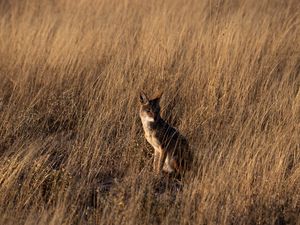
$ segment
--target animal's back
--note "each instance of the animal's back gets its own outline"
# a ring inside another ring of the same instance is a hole
[[[175,160],[177,164],[178,170],[188,170],[190,167],[192,162],[192,158],[193,158],[189,148],[189,145],[187,140],[184,136],[180,134],[178,130],[177,130],[162,119],[159,120],[157,124],[156,131],[156,136],[160,143],[162,148]]]

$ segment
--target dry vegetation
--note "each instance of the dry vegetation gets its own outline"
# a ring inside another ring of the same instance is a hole
[[[300,90],[300,17],[299,1],[261,0],[184,1],[176,0],[157,1],[79,0],[13,0],[0,2],[0,215],[0,224],[299,224],[300,218]],[[182,180],[153,177],[151,172],[152,148],[145,140],[138,114],[138,92],[142,89],[151,94],[163,89],[163,116],[189,138],[195,155],[194,169]]]

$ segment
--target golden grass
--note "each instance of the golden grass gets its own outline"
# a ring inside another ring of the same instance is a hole
[[[22,0],[0,2],[0,169],[0,224],[300,224],[300,94],[299,90],[300,80],[300,5],[298,1],[260,0],[189,1],[171,0],[160,1],[76,0]],[[143,88],[149,95],[163,89],[163,117],[185,134],[192,146],[196,158],[192,172],[182,181],[153,178],[151,171],[152,149],[144,138],[138,115],[138,92]]]

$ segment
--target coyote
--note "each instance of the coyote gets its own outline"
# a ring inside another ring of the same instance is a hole
[[[176,129],[171,126],[161,118],[160,113],[160,106],[159,104],[162,93],[150,100],[143,91],[140,94],[140,112],[139,112],[145,134],[146,140],[151,144],[154,149],[154,155],[153,168],[156,173],[159,174],[163,171],[170,173],[174,172],[177,174],[181,174],[190,168],[192,159],[191,154],[189,150],[188,142]]]

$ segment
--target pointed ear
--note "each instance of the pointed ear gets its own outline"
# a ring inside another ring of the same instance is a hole
[[[149,102],[149,100],[145,93],[142,91],[140,93],[140,103],[143,104],[148,104]]]
[[[163,91],[162,91],[158,93],[156,98],[160,99],[162,97],[163,93]]]
[[[159,103],[162,96],[163,92],[159,92],[153,100],[154,101],[157,103]]]

